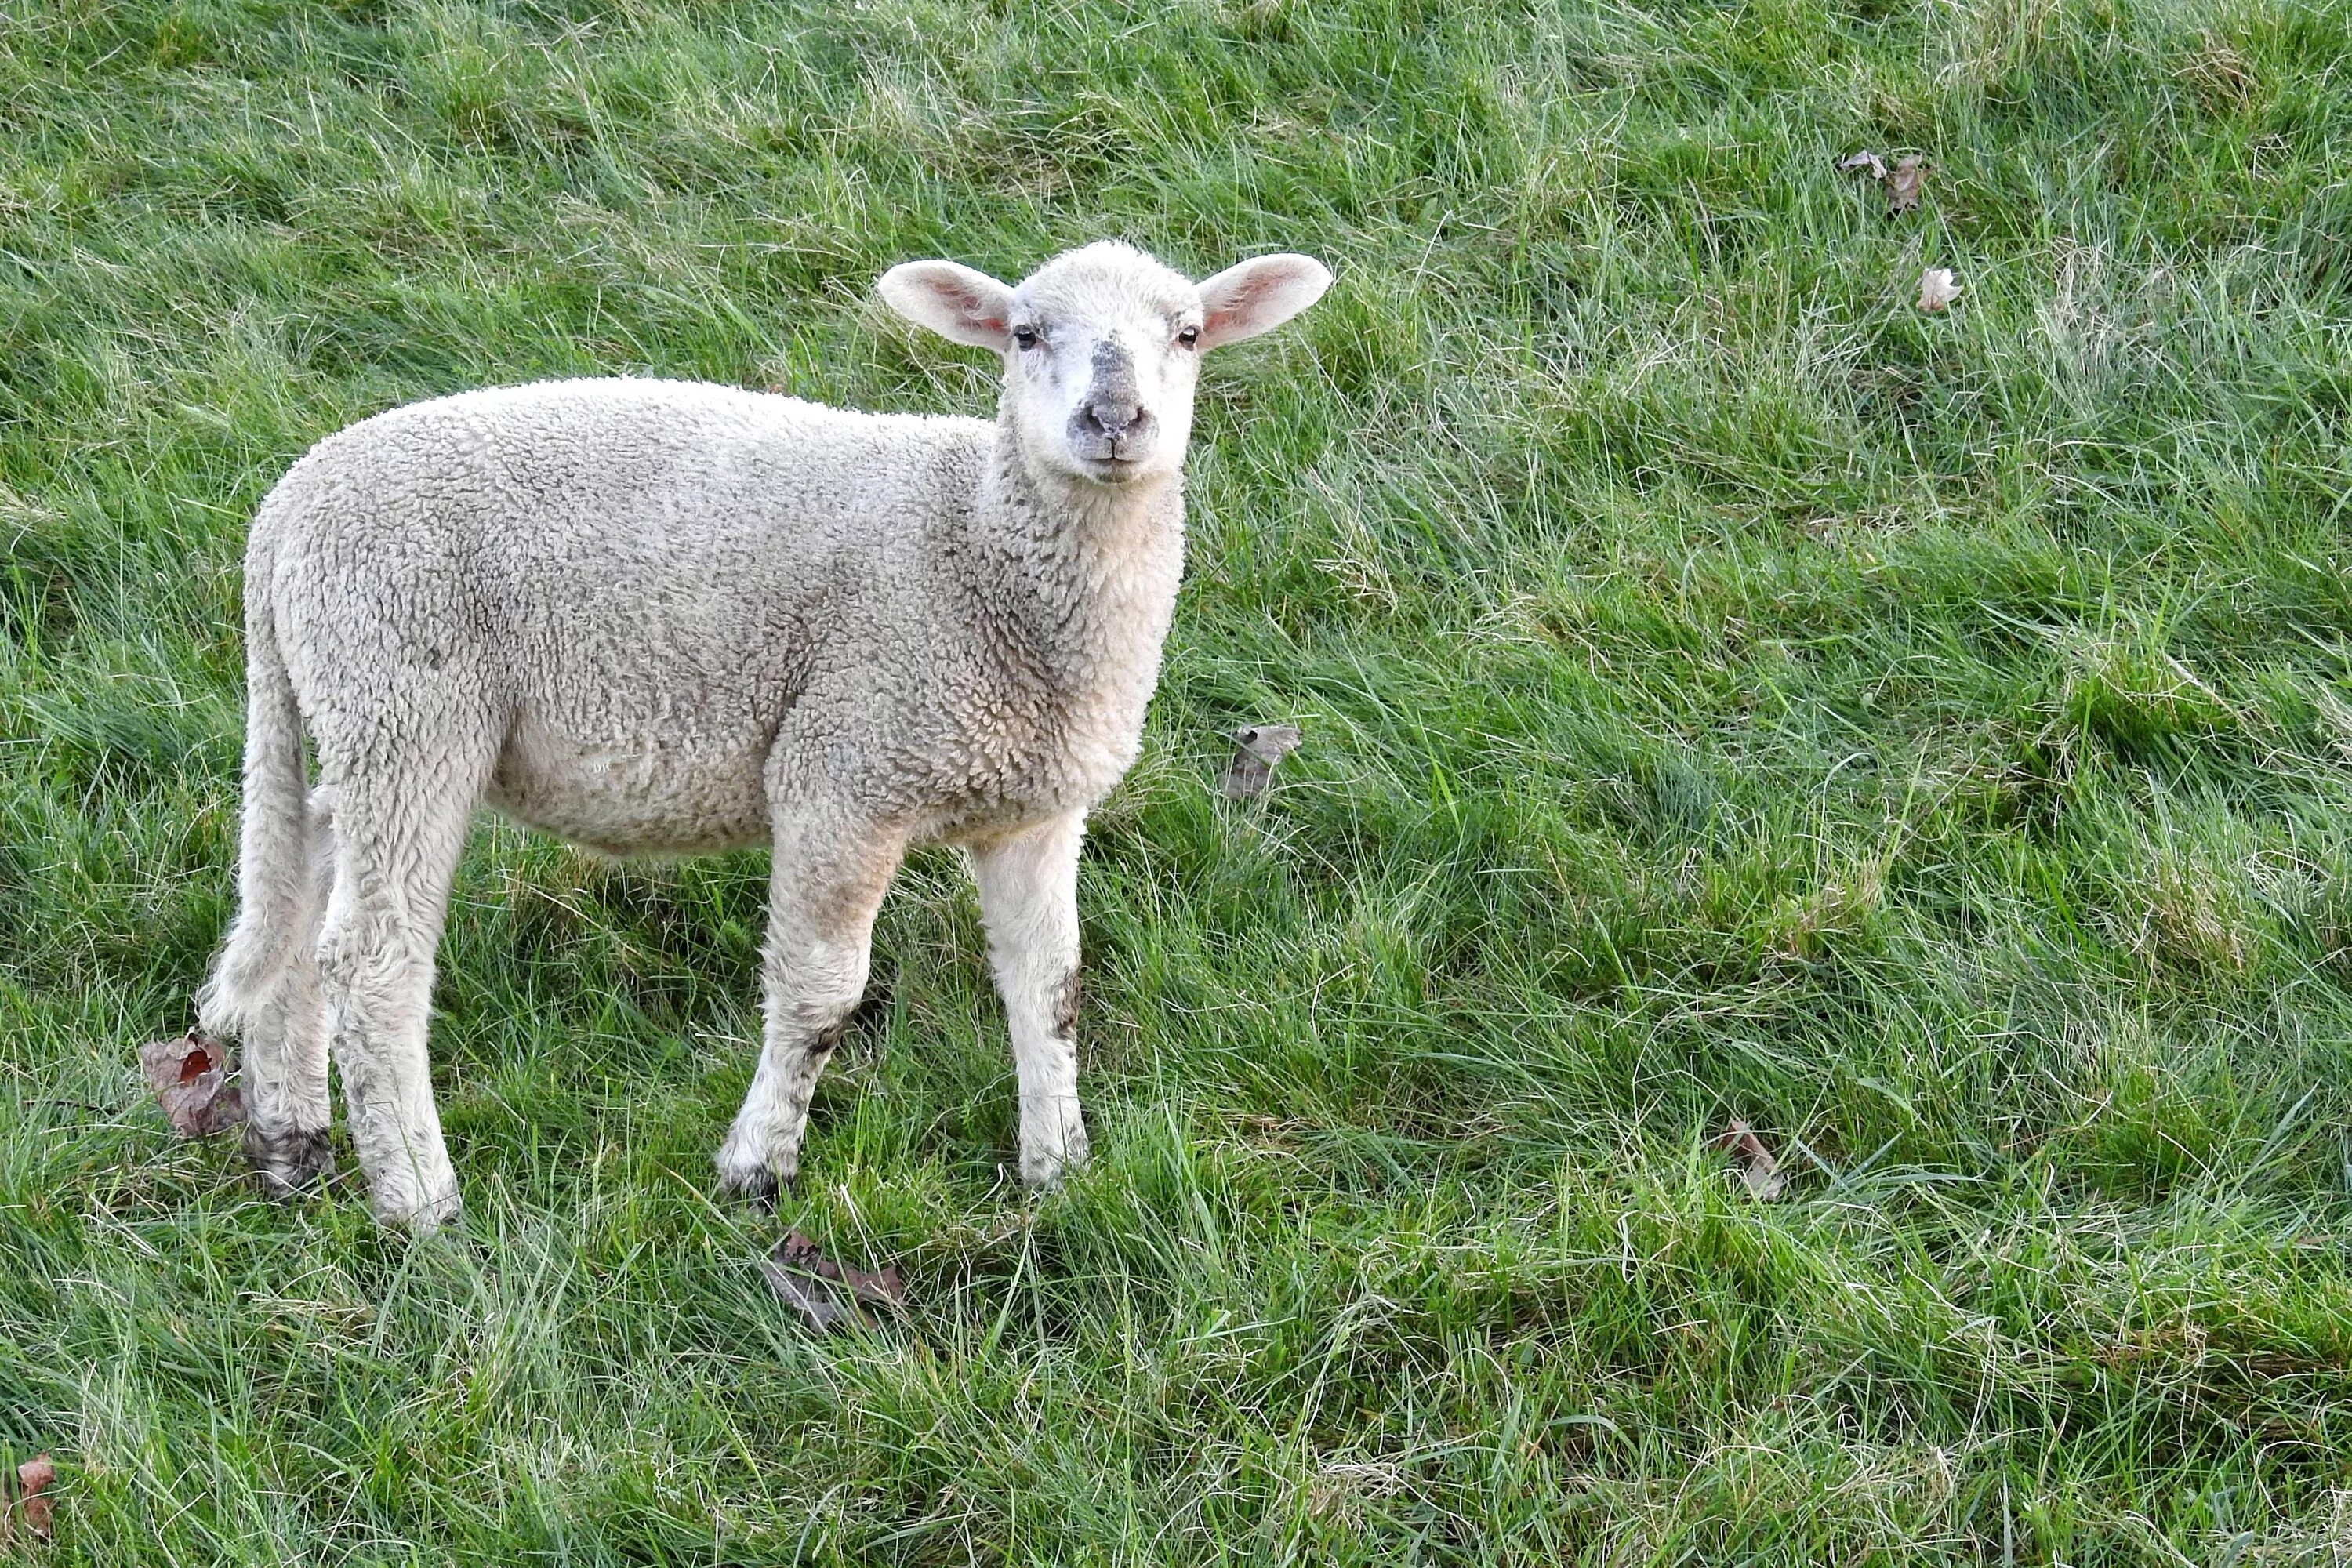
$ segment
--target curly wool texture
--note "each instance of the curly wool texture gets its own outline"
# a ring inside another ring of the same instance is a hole
[[[610,853],[685,853],[768,842],[773,782],[851,817],[892,821],[917,841],[1003,828],[1095,804],[1132,762],[1182,564],[1181,494],[1174,484],[1075,509],[1042,497],[1007,430],[971,418],[855,415],[777,396],[697,384],[608,380],[552,383],[466,395],[393,410],[328,439],[299,462],[264,503],[250,538],[251,621],[275,628],[307,730],[337,772],[416,768],[415,738],[435,738],[431,771],[454,786],[476,772],[485,798],[521,821]]]
[[[264,499],[247,542],[248,713],[238,919],[200,1002],[206,1028],[244,1037],[249,1092],[245,1147],[271,1191],[290,1194],[327,1170],[331,1047],[378,1216],[426,1228],[457,1212],[457,1192],[431,1093],[425,1040],[435,952],[467,822],[478,804],[605,852],[679,854],[765,842],[773,847],[761,1059],[717,1164],[727,1188],[759,1195],[793,1178],[813,1086],[866,982],[874,913],[908,846],[945,838],[969,847],[1021,1082],[1021,1173],[1046,1182],[1087,1152],[1076,1081],[1076,864],[1085,816],[1133,763],[1182,567],[1181,471],[1199,348],[1263,330],[1311,303],[1329,276],[1307,258],[1260,258],[1196,286],[1127,247],[1097,245],[1057,259],[1016,289],[950,262],[908,263],[882,281],[893,307],[950,336],[1003,353],[1008,374],[998,420],[856,414],[719,385],[586,379],[470,393],[387,412],[320,442]],[[318,786],[305,781],[304,733],[318,752]]]

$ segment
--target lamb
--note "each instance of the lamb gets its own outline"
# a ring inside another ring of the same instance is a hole
[[[1273,329],[1318,300],[1331,274],[1306,256],[1265,256],[1194,284],[1137,249],[1102,242],[1058,257],[1015,288],[943,259],[896,266],[879,282],[882,300],[917,324],[1004,357],[997,419],[861,414],[712,384],[625,379],[557,381],[464,394],[381,413],[322,441],[295,464],[257,509],[246,555],[248,703],[237,918],[198,1001],[203,1027],[243,1040],[249,1157],[268,1190],[289,1195],[330,1170],[330,1044],[378,1220],[425,1231],[457,1213],[459,1194],[430,1089],[425,1034],[436,951],[467,823],[480,804],[603,853],[678,855],[766,842],[773,846],[761,1051],[748,1095],[716,1159],[721,1188],[758,1199],[793,1179],[812,1089],[866,984],[876,910],[908,847],[945,840],[968,849],[1018,1071],[1022,1177],[1044,1184],[1087,1156],[1074,1040],[1078,951],[1076,870],[1086,816],[1134,761],[1182,567],[1182,479],[1200,353]]]

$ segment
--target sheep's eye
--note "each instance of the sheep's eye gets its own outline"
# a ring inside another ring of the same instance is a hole
[[[1038,332],[1034,327],[1024,325],[1013,328],[1012,334],[1014,342],[1019,349],[1026,350],[1034,348],[1040,341]]]
[[[1181,345],[1189,349],[1197,347],[1201,329],[1194,326],[1187,326],[1179,332],[1178,341]]]

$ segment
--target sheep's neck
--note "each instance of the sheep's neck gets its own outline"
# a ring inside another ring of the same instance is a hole
[[[1017,642],[1041,679],[1069,707],[1072,722],[1138,727],[1156,678],[1181,572],[1183,540],[1181,485],[1177,475],[1114,489],[1038,470],[1010,427],[1000,427],[977,516],[990,521],[985,581],[974,584],[999,635]]]

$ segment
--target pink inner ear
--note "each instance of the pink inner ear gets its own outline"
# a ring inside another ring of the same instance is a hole
[[[1207,312],[1204,325],[1212,332],[1239,314],[1244,313],[1276,285],[1276,280],[1261,276],[1244,279],[1237,287],[1227,289],[1215,308]]]
[[[975,290],[958,289],[955,294],[955,301],[960,313],[972,325],[1002,331],[1004,322],[990,307],[991,302],[987,297]]]
[[[1000,318],[989,298],[977,289],[965,289],[950,279],[934,285],[940,295],[969,327],[982,327],[990,331],[1004,331],[1004,318]]]

